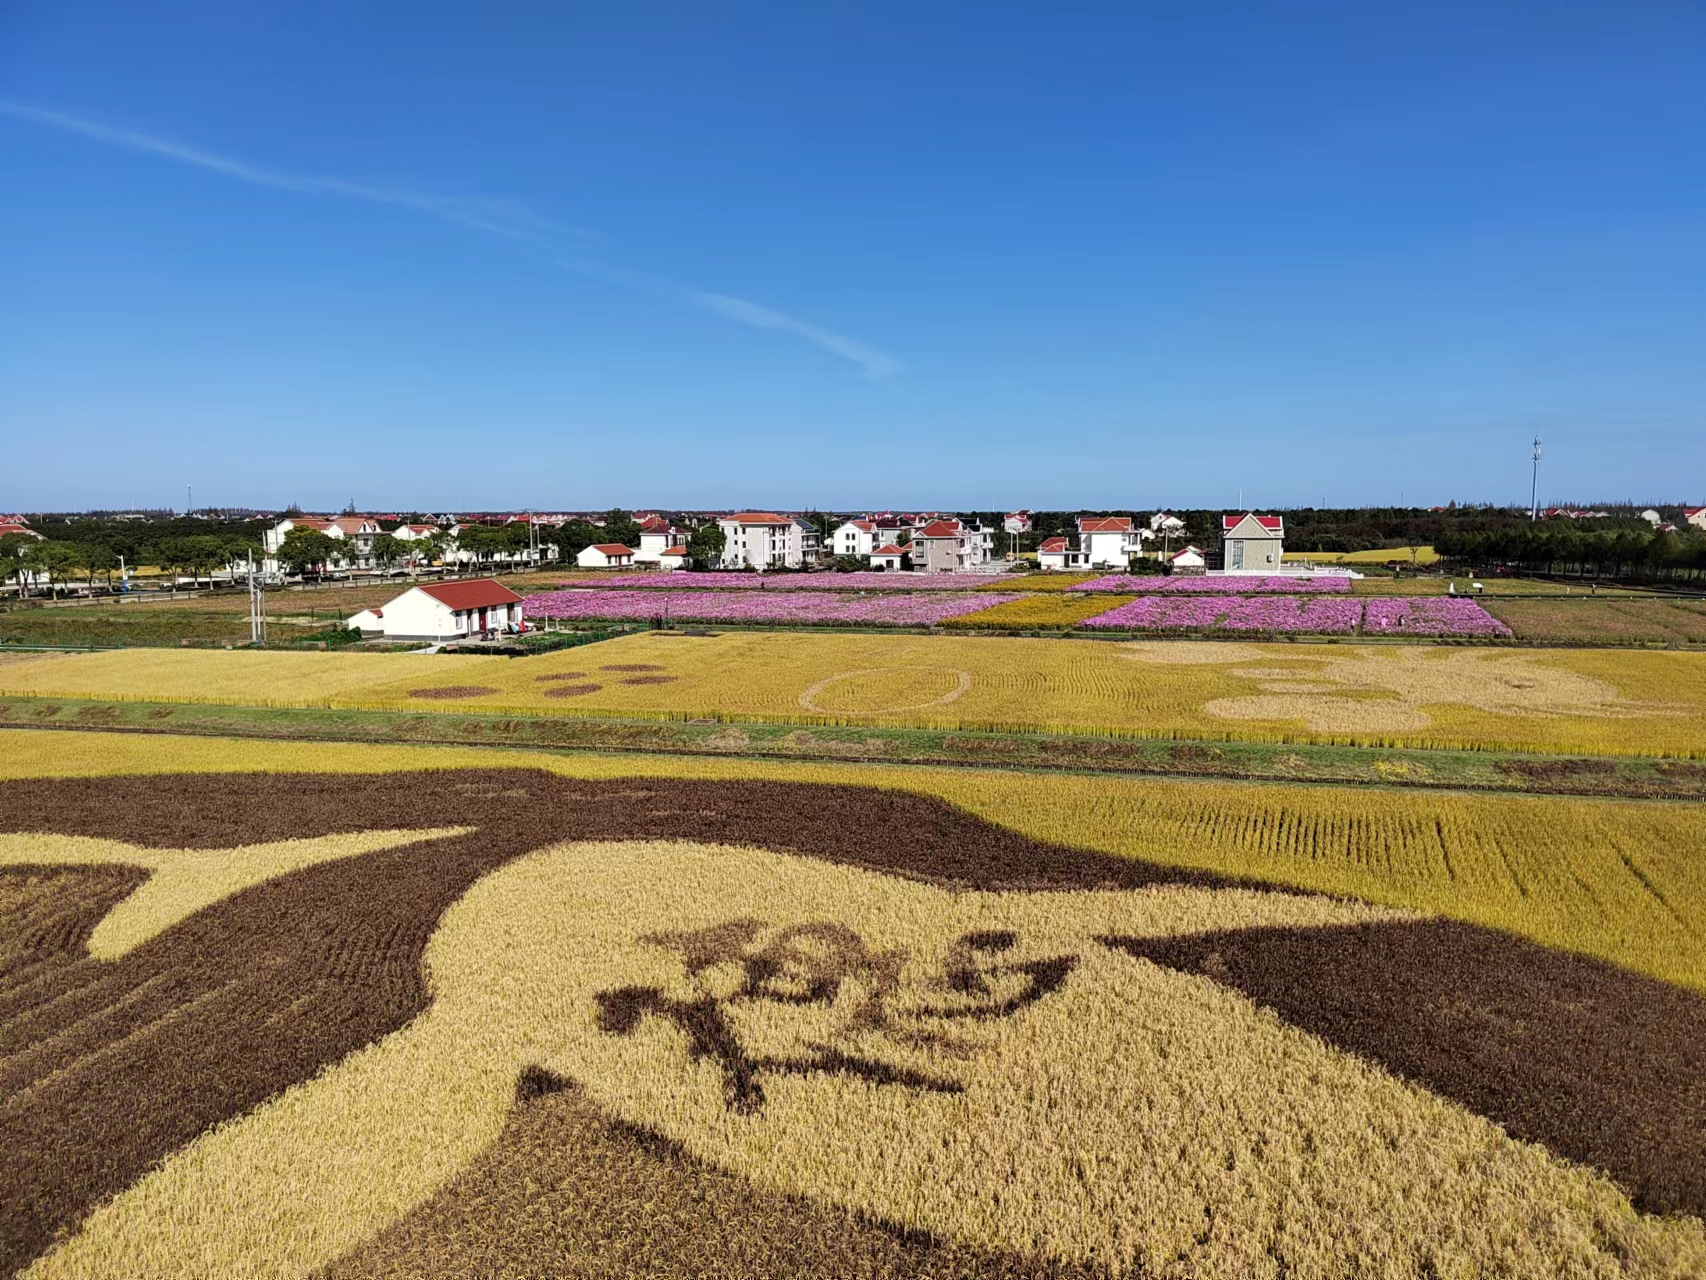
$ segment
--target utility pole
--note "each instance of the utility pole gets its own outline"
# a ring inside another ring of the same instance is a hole
[[[1538,474],[1542,451],[1542,441],[1538,432],[1533,442],[1531,494],[1531,522],[1537,522],[1538,516]]]
[[[193,510],[193,485],[186,484],[186,518],[190,515]]]
[[[251,630],[251,641],[257,647],[264,646],[266,639],[266,618],[264,600],[264,590],[261,575],[257,574],[251,551],[249,562],[248,580]]]

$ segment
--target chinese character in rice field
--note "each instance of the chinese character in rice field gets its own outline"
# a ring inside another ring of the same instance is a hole
[[[1076,962],[1071,954],[1010,964],[998,960],[1018,939],[1010,930],[971,931],[952,943],[938,972],[910,989],[902,982],[909,955],[905,948],[873,949],[855,931],[836,921],[812,922],[771,930],[757,920],[739,919],[694,930],[653,934],[643,939],[677,955],[691,991],[679,997],[658,986],[629,986],[597,993],[600,1029],[630,1035],[644,1017],[659,1017],[676,1026],[688,1040],[690,1058],[713,1060],[723,1073],[725,1100],[731,1111],[751,1112],[763,1106],[763,1074],[843,1073],[880,1085],[899,1085],[945,1093],[961,1091],[958,1081],[902,1065],[883,1049],[931,1047],[951,1057],[970,1056],[979,1042],[954,1028],[1012,1014],[1060,988]]]

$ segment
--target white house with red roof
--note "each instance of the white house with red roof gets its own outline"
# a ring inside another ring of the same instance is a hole
[[[650,515],[639,522],[640,532],[639,544],[634,553],[634,563],[660,564],[667,549],[683,545],[686,539],[685,531],[676,529],[664,516]]]
[[[1038,546],[1037,556],[1039,568],[1045,571],[1064,571],[1083,568],[1087,563],[1082,552],[1073,547],[1070,539],[1064,535],[1044,539]]]
[[[1223,572],[1227,574],[1278,575],[1283,563],[1283,517],[1246,512],[1223,515],[1223,535],[1224,549]]]
[[[1150,535],[1149,531],[1137,528],[1129,516],[1091,517],[1080,516],[1078,522],[1080,548],[1085,558],[1083,563],[1092,568],[1128,568],[1131,557],[1141,553],[1143,540]]]
[[[1206,559],[1202,551],[1194,545],[1189,545],[1166,557],[1172,572],[1176,574],[1199,575],[1206,572]]]
[[[19,521],[0,521],[0,537],[15,535],[41,540],[43,536],[32,529],[26,524]]]
[[[793,519],[773,512],[744,511],[718,517],[718,525],[724,535],[725,543],[720,562],[723,568],[738,569],[800,568],[804,561],[802,531]]]
[[[416,585],[379,608],[361,611],[348,619],[345,625],[368,634],[383,635],[386,639],[440,641],[464,638],[489,630],[498,632],[523,629],[522,596],[492,579],[484,578]]]
[[[869,562],[873,570],[900,571],[905,567],[905,561],[909,553],[908,548],[892,543],[878,548],[869,555]]]
[[[1700,529],[1706,529],[1706,507],[1683,508],[1683,519],[1685,524]]]
[[[577,554],[577,565],[582,568],[630,568],[635,564],[636,554],[634,550],[621,544],[592,544]]]
[[[878,548],[880,540],[875,521],[870,518],[847,520],[831,533],[831,549],[833,555],[863,557],[872,555]]]

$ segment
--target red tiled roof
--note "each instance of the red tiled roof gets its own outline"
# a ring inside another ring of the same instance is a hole
[[[907,549],[898,545],[890,544],[879,549],[872,554],[883,556],[894,556],[907,554]]]
[[[1202,555],[1201,550],[1193,545],[1189,545],[1172,554],[1170,558],[1176,560],[1188,554]]]
[[[925,538],[941,538],[958,536],[962,530],[958,521],[950,520],[938,520],[930,523],[918,531],[918,536]]]
[[[607,556],[631,556],[635,554],[633,550],[621,544],[593,544],[592,549],[602,552]]]
[[[1276,530],[1283,527],[1283,521],[1281,517],[1276,516],[1256,515],[1252,513],[1242,513],[1234,515],[1227,515],[1223,517],[1223,529],[1230,530],[1245,518],[1254,518],[1263,528]]]
[[[21,524],[9,523],[0,523],[0,537],[15,534],[41,539],[41,535]]]
[[[667,531],[670,527],[669,522],[661,517],[653,515],[640,522],[639,526],[643,531],[654,532],[662,530]]]
[[[668,556],[686,556],[688,553],[688,547],[684,544],[665,548],[661,551],[659,555]]]
[[[1706,512],[1706,507],[1699,507],[1695,508],[1684,508],[1683,515],[1687,518]]]
[[[335,522],[330,520],[312,517],[299,516],[288,518],[293,527],[311,529],[323,532],[332,527]]]
[[[788,519],[771,512],[740,512],[724,518],[730,521],[746,525],[787,525],[791,523]]]
[[[865,532],[873,532],[875,527],[874,521],[866,520],[854,520],[849,522],[856,528]]]
[[[1078,522],[1080,531],[1084,533],[1110,532],[1121,533],[1132,531],[1132,520],[1128,517],[1105,517],[1101,518],[1080,518]]]
[[[522,596],[492,579],[475,579],[470,580],[421,585],[418,589],[453,610],[463,610],[521,602]]]
[[[1039,546],[1039,552],[1061,552],[1069,549],[1069,540],[1062,535],[1044,540]]]

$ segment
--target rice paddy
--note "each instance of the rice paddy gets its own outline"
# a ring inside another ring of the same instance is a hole
[[[416,655],[161,651],[44,656],[0,665],[0,694],[181,701],[232,705],[439,710],[456,709],[813,724],[911,725],[934,728],[1105,734],[1113,737],[1230,739],[1623,755],[1706,756],[1706,655],[1686,652],[1534,651],[1440,647],[1164,642],[1090,642],[1046,639],[731,633],[703,636],[649,633],[520,661]],[[968,683],[952,701],[916,695],[920,682],[961,679]],[[644,683],[615,668],[638,663],[653,669]],[[835,691],[830,698],[801,697],[822,685]]]
[[[752,755],[751,734],[858,738],[919,728],[1009,746],[1015,731],[1078,733],[1075,747],[1203,752],[1338,753],[1339,746],[1206,747],[1205,741],[1336,744],[1400,785],[1448,745],[1537,788],[1554,776],[1705,768],[1706,654],[1398,645],[1021,639],[963,635],[650,632],[529,658],[165,651],[0,658],[0,703],[20,725],[59,715],[83,729],[0,729],[0,1275],[51,1277],[687,1276],[1029,1278],[1694,1276],[1706,1267],[1706,807],[1699,802],[782,759]],[[713,755],[627,755],[148,733],[190,702],[249,717],[311,716],[327,735],[381,712],[411,726],[536,723],[656,733],[675,720]],[[1067,626],[1121,602],[1057,591],[998,602],[1001,625]],[[126,700],[128,734],[98,728]]]
[[[1486,898],[1525,840],[1543,864],[1614,838],[1668,902],[1699,904],[1706,886],[1662,866],[1662,850],[1698,846],[1692,807],[1558,802],[1155,784],[1127,817],[1089,800],[1107,780],[1079,779],[1048,821],[1090,843],[1045,842],[927,795],[929,771],[829,770],[843,785],[761,780],[755,761],[681,761],[679,769],[567,756],[539,769],[445,771],[467,753],[314,747],[321,764],[373,773],[200,773],[177,788],[131,770],[149,743],[51,732],[29,765],[4,754],[21,781],[0,784],[6,826],[63,854],[57,865],[0,870],[6,919],[38,921],[26,950],[0,951],[0,1025],[17,1052],[0,1062],[4,1261],[37,1277],[568,1273],[595,1231],[595,1274],[631,1274],[694,1245],[702,1274],[838,1274],[857,1257],[871,1274],[1008,1275],[1680,1275],[1706,1266],[1706,1141],[1689,1125],[1652,1126],[1706,1102],[1706,998],[1679,987],[1395,903],[1270,891],[1250,874],[1308,823],[1287,808],[1304,799],[1352,824],[1315,842],[1317,862],[1337,847],[1348,874],[1409,839],[1378,799],[1409,803],[1438,838],[1431,876]],[[111,959],[90,954],[84,941],[134,896],[151,850],[157,876],[200,851],[265,848],[295,841],[297,868],[246,882]],[[233,769],[291,768],[267,746],[200,743]],[[1525,903],[1569,897],[1581,863],[1527,878]],[[1021,775],[960,773],[968,789],[1013,782],[1012,815],[1038,821]],[[723,1210],[690,1239],[659,1239],[661,1224],[693,1222],[706,1195]],[[1569,1036],[1568,1070],[1545,1068],[1539,1048]],[[800,1229],[760,1244],[783,1199]],[[1197,814],[1194,834],[1163,820],[1181,800]],[[1215,847],[1239,875],[1189,867]],[[1603,908],[1579,916],[1583,934],[1604,933]]]

